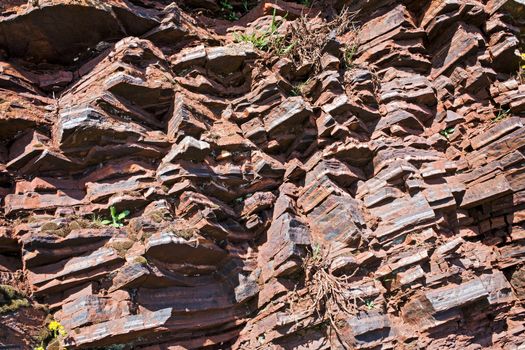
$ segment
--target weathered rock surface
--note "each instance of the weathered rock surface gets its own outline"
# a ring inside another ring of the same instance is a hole
[[[500,349],[525,349],[525,86],[519,73],[521,32],[525,27],[524,1],[499,0],[349,1],[322,2],[310,15],[332,16],[346,5],[358,10],[357,49],[350,63],[343,51],[351,38],[335,34],[323,53],[320,72],[293,68],[289,59],[270,57],[250,44],[235,42],[233,32],[256,28],[272,21],[272,13],[294,21],[307,7],[281,1],[259,3],[235,23],[205,16],[225,10],[222,0],[187,0],[177,3],[160,0],[60,0],[8,1],[0,3],[0,283],[22,290],[30,305],[12,309],[8,300],[0,299],[0,331],[0,349],[30,349],[39,345],[38,332],[46,327],[46,309],[67,331],[63,344],[69,349]],[[327,275],[348,278],[340,297],[353,303],[353,308],[331,315],[338,327],[337,334],[320,310],[312,310],[310,290],[305,265],[321,256]],[[103,226],[97,218],[109,218],[109,207],[132,212],[121,227]]]

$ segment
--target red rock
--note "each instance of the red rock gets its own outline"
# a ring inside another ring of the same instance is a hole
[[[140,14],[116,1],[107,4],[95,6],[91,4],[80,3],[76,5],[70,4],[65,1],[58,1],[35,7],[28,7],[16,16],[6,17],[1,21],[0,30],[4,33],[12,33],[8,36],[3,35],[2,46],[8,49],[9,53],[14,56],[24,56],[38,60],[45,60],[63,62],[70,62],[85,49],[103,40],[110,40],[124,36],[124,29],[118,21],[122,19],[133,26],[133,21],[141,20]],[[51,24],[57,19],[64,16],[68,17],[67,22],[70,30],[66,32],[59,31]],[[35,28],[39,28],[41,35],[40,40],[31,36]],[[97,23],[93,26],[84,20],[88,18],[96,18]],[[116,11],[127,17],[128,21],[123,17],[117,19]],[[113,7],[116,12],[111,12]],[[28,45],[22,45],[26,41]]]
[[[525,203],[524,136],[525,86],[515,74],[523,15],[516,1],[358,1],[345,4],[359,11],[352,20],[356,31],[323,26],[340,12],[346,1],[336,1],[333,7],[275,2],[250,3],[185,0],[178,4],[157,0],[112,1],[10,0],[0,5],[0,144],[0,294],[5,283],[23,291],[31,307],[0,315],[0,348],[37,348],[36,333],[46,325],[36,303],[47,304],[51,318],[61,322],[68,334],[60,346],[72,349],[123,347],[137,349],[378,349],[519,348],[523,342],[523,276]],[[321,44],[321,50],[309,53],[296,46],[278,56],[239,38],[240,33],[255,36],[275,27],[271,40],[298,24],[305,13],[308,32],[320,35],[306,44]],[[7,302],[0,296],[0,311]],[[43,347],[57,347],[44,340]]]
[[[435,79],[440,75],[446,72],[453,64],[479,47],[480,42],[483,42],[483,38],[478,29],[461,22],[459,22],[447,31],[439,41],[443,42],[444,46],[442,47],[438,47],[434,55],[432,62],[433,70],[432,68],[431,79]]]
[[[188,239],[177,237],[177,233],[163,232],[156,236],[152,236],[146,244],[146,256],[163,261],[170,264],[187,264],[191,265],[214,266],[218,264],[227,256],[226,252],[210,242],[202,240],[198,240],[197,237]],[[173,253],[167,254],[167,250]]]
[[[304,119],[308,117],[311,112],[309,107],[305,103],[301,97],[292,97],[278,108],[272,111],[264,120],[265,128],[268,133],[274,133],[283,128],[289,128],[301,123]]]
[[[495,140],[510,132],[523,126],[519,118],[511,118],[509,119],[497,124],[494,128],[492,128],[485,133],[478,136],[472,139],[471,142],[473,148],[478,149],[494,140]]]
[[[511,193],[512,191],[508,183],[504,177],[498,177],[491,180],[477,184],[467,189],[461,203],[461,207],[468,208],[479,204],[489,200]]]

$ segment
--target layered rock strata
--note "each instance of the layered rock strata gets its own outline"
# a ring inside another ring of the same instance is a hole
[[[224,2],[184,0],[178,4],[159,0],[42,0],[34,2],[8,1],[1,5],[0,33],[0,283],[23,291],[31,304],[0,315],[0,345],[10,349],[29,349],[38,345],[37,332],[46,326],[46,311],[67,330],[64,345],[71,349],[448,349],[519,349],[525,346],[525,127],[525,87],[520,78],[520,30],[525,13],[520,1],[488,0],[365,1],[313,4],[312,11],[303,5],[278,1],[249,4],[248,13],[234,22],[210,17],[224,10]],[[254,31],[278,17],[290,23],[302,15],[330,19],[346,6],[357,11],[355,40],[345,33],[333,36],[322,52],[320,72],[296,66],[287,57],[271,56],[248,42],[237,42],[235,33]],[[332,314],[337,330],[321,309],[314,309],[307,264],[321,259],[326,275],[346,280],[340,297],[353,303],[352,309]],[[109,218],[109,207],[132,212],[121,227],[102,225],[99,218]],[[344,52],[351,45],[356,50],[350,63]]]

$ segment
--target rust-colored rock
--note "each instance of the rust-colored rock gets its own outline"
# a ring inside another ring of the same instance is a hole
[[[525,7],[523,0],[323,1],[312,6],[285,1],[147,0],[10,0],[0,3],[0,349],[64,348],[75,349],[525,349],[525,89],[522,60]],[[270,52],[267,43],[238,40],[241,32],[252,38],[272,24],[284,22],[272,35],[280,35],[307,16],[312,34],[346,10],[358,10],[353,26],[328,30],[320,51],[298,61],[294,45]],[[67,333],[56,337],[44,331],[54,318]]]

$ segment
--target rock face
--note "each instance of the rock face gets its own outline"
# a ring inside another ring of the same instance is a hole
[[[185,0],[177,4],[160,0],[45,0],[25,2],[12,0],[0,5],[0,178],[0,283],[24,294],[19,309],[0,298],[0,344],[1,349],[29,349],[40,345],[37,334],[52,317],[68,332],[60,342],[69,349],[501,349],[525,349],[525,92],[520,67],[520,29],[525,20],[523,1],[500,0],[348,1],[323,2],[319,8],[284,2],[246,3],[248,12],[236,22],[211,17],[243,7],[235,2]],[[293,23],[304,13],[313,21],[341,13],[346,6],[357,11],[355,37],[334,31],[321,52],[320,72],[307,63],[297,68],[286,56],[273,56],[246,42],[237,42],[235,32],[260,29],[280,16]],[[131,215],[111,226],[101,224],[113,206],[118,214],[128,209]]]

